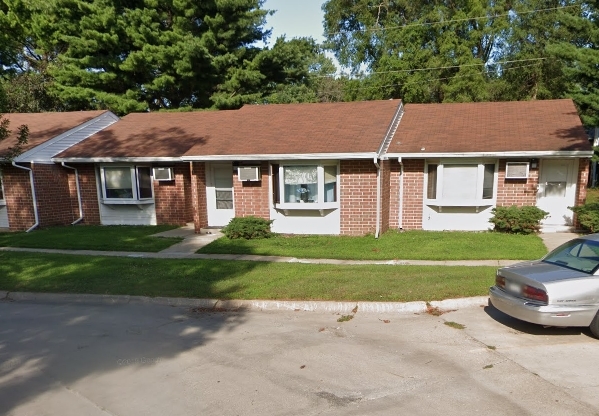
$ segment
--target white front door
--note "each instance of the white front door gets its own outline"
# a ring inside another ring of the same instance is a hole
[[[537,198],[537,206],[550,214],[542,222],[543,231],[568,231],[572,224],[573,212],[567,208],[575,205],[578,160],[547,159],[541,161],[539,183]]]
[[[208,165],[207,174],[207,202],[208,224],[210,226],[219,227],[226,226],[235,215],[233,196],[233,168],[231,163],[226,164],[212,164]]]

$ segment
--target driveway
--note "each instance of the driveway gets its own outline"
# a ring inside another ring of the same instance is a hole
[[[353,319],[338,323],[339,315],[310,312],[214,312],[156,305],[126,304],[119,305],[10,302],[0,302],[0,415],[313,415],[435,415],[507,415],[597,415],[599,411],[599,341],[578,330],[547,330],[513,322],[492,309],[475,307],[438,316],[369,314],[358,311]],[[448,326],[446,321],[465,325],[464,330]]]

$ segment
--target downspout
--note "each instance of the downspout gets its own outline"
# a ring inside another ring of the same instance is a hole
[[[84,216],[83,215],[82,200],[81,196],[80,187],[78,176],[78,169],[71,166],[66,165],[65,162],[61,162],[62,166],[69,169],[73,169],[75,172],[75,177],[77,196],[78,200],[79,212],[79,218],[73,222],[72,221],[71,225],[75,225],[81,221],[82,221]]]
[[[399,214],[398,223],[399,227],[398,227],[400,231],[403,231],[403,214],[404,192],[404,166],[401,156],[400,158],[399,156],[398,161],[400,165],[400,182],[399,205]]]
[[[379,239],[380,229],[381,207],[381,172],[380,165],[378,161],[378,157],[375,156],[373,161],[377,169],[377,185],[376,208],[376,222],[375,239]]]
[[[12,165],[14,167],[28,171],[29,171],[30,181],[32,196],[34,212],[35,223],[26,231],[27,233],[38,227],[39,223],[39,219],[37,205],[37,200],[35,190],[34,179],[32,170],[33,169],[18,165],[13,160]],[[33,160],[30,165],[33,166]]]

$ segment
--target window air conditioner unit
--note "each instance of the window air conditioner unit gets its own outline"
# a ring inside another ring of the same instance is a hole
[[[174,175],[174,171],[173,167],[154,167],[153,170],[153,174],[154,180],[161,181],[172,181],[175,179]]]
[[[524,179],[528,178],[529,168],[529,162],[507,162],[506,165],[505,179]]]
[[[260,166],[238,166],[238,180],[243,182],[248,181],[261,181],[260,174]]]

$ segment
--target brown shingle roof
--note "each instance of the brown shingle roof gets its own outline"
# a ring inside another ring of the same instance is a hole
[[[565,151],[590,150],[591,148],[572,99],[514,102],[466,103],[444,104],[406,104],[404,114],[388,153],[422,153],[498,152],[515,151]]]
[[[59,158],[118,157],[154,157],[251,155],[376,152],[383,139],[399,105],[399,100],[342,103],[296,104],[274,105],[256,105],[246,106],[239,110],[223,111],[209,111],[185,113],[149,113],[129,114],[113,125],[60,154]]]
[[[13,113],[3,114],[3,117],[10,121],[9,128],[12,132],[10,137],[0,142],[0,154],[2,154],[10,147],[15,146],[18,129],[21,125],[27,125],[29,129],[28,143],[24,148],[25,152],[67,131],[95,118],[106,112],[103,109],[98,111],[59,112],[37,113]]]

